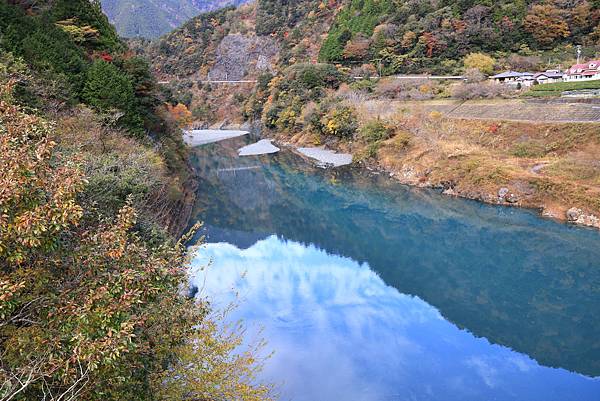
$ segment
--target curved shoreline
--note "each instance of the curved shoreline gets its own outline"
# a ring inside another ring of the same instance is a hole
[[[473,200],[494,205],[524,208],[537,211],[540,217],[556,220],[571,225],[596,229],[600,229],[600,217],[592,213],[586,213],[576,205],[570,206],[555,207],[533,201],[525,196],[516,196],[507,188],[503,187],[499,188],[497,193],[482,190],[472,191],[462,189],[450,180],[437,184],[414,175],[410,168],[396,169],[383,165],[379,159],[375,160],[371,159],[358,162],[354,161],[350,165],[369,171],[382,173],[404,185],[420,188],[438,189],[444,195]],[[253,124],[252,131],[256,131],[261,138],[270,140],[279,147],[285,147],[307,160],[323,168],[333,168],[349,164],[345,162],[340,164],[337,156],[350,156],[346,149],[341,149],[338,142],[333,142],[333,146],[308,147],[307,142],[297,141],[293,142],[283,134],[276,134],[269,132],[259,124]],[[232,137],[233,131],[238,131],[238,126],[232,126],[222,130],[228,132],[220,134],[218,132],[214,134],[216,140],[223,140],[248,134],[248,131],[239,131]],[[323,156],[315,157],[308,154],[302,149],[322,149]],[[212,140],[208,142],[195,143],[195,141],[187,142],[191,146],[197,146],[215,141]],[[336,160],[331,161],[327,157],[332,155]]]
[[[382,173],[404,185],[419,188],[425,188],[441,190],[441,194],[449,196],[472,200],[493,205],[529,209],[537,211],[540,217],[554,220],[571,225],[596,229],[600,230],[600,217],[590,214],[585,214],[579,208],[573,207],[569,209],[563,214],[555,212],[545,206],[529,202],[525,199],[521,199],[515,202],[509,202],[503,197],[490,193],[477,193],[462,191],[451,185],[436,185],[428,181],[420,182],[417,180],[404,178],[403,174],[399,171],[383,166],[379,161],[375,162],[352,162],[351,166],[373,172]],[[299,146],[276,135],[269,138],[280,147],[286,147],[292,150],[293,152],[305,157],[302,153],[298,151]],[[577,216],[573,215],[574,218],[569,218],[569,213],[577,212]],[[335,168],[335,166],[324,166],[330,168]],[[337,152],[337,149],[332,149],[333,152]]]

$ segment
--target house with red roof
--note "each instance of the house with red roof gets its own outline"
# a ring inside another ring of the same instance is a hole
[[[565,81],[571,81],[594,80],[600,80],[600,60],[592,60],[585,63],[576,64],[572,66],[568,69],[565,77]]]

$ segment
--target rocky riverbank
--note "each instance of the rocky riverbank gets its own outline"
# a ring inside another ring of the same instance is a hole
[[[506,122],[500,123],[452,120],[422,115],[423,122],[412,120],[398,128],[393,136],[377,145],[377,149],[369,158],[364,155],[367,144],[359,140],[349,141],[333,138],[317,138],[309,133],[285,134],[268,133],[278,144],[298,148],[318,144],[334,151],[353,154],[355,164],[364,168],[386,174],[404,184],[419,187],[438,188],[445,194],[500,205],[538,209],[542,216],[582,226],[600,228],[600,125],[561,124],[557,125]]]

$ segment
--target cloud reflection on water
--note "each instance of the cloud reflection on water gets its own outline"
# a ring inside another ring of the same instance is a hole
[[[205,271],[196,271],[192,280],[219,306],[225,306],[234,300],[234,288],[242,302],[232,315],[231,319],[243,319],[251,331],[262,327],[270,349],[276,350],[275,356],[269,360],[264,373],[265,379],[281,384],[282,399],[299,401],[338,400],[350,401],[391,400],[562,400],[599,400],[600,380],[592,379],[560,369],[542,367],[528,357],[501,346],[491,344],[484,338],[478,338],[446,321],[437,310],[417,297],[406,295],[387,285],[365,264],[360,264],[348,258],[330,255],[316,248],[271,236],[243,250],[227,243],[205,244],[194,262],[194,268],[206,265],[210,259],[213,264]]]

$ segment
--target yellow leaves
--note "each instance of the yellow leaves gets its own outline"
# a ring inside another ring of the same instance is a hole
[[[476,69],[480,71],[485,74],[489,74],[493,73],[495,64],[495,59],[483,53],[469,53],[464,59],[464,65],[466,69]]]
[[[58,21],[55,25],[62,30],[67,33],[71,36],[74,42],[79,43],[84,43],[88,41],[94,41],[98,39],[100,35],[98,30],[88,25],[79,26],[75,18]]]
[[[434,110],[429,113],[429,118],[433,120],[440,120],[443,116],[443,114],[441,112]]]
[[[156,381],[158,396],[165,401],[193,398],[221,401],[235,400],[242,401],[264,401],[273,399],[273,387],[260,383],[257,377],[265,360],[271,356],[260,357],[266,343],[260,340],[248,346],[244,345],[243,337],[244,331],[241,323],[224,324],[225,314],[207,316],[197,325],[192,338],[176,349],[177,362]]]
[[[331,134],[335,134],[339,128],[340,126],[340,125],[336,120],[332,119],[331,119],[329,120],[328,120],[326,125],[327,131]]]
[[[192,114],[184,104],[180,103],[174,106],[166,102],[165,106],[169,114],[173,121],[180,127],[184,127],[190,124],[192,120]]]
[[[49,139],[53,126],[38,117],[24,113],[17,107],[5,104],[0,111],[0,204],[2,208],[0,232],[0,260],[5,259],[17,265],[23,263],[29,254],[38,248],[51,245],[64,229],[71,225],[77,224],[82,215],[82,210],[76,203],[75,199],[83,184],[82,174],[77,167],[67,163],[54,153],[56,143]]]

